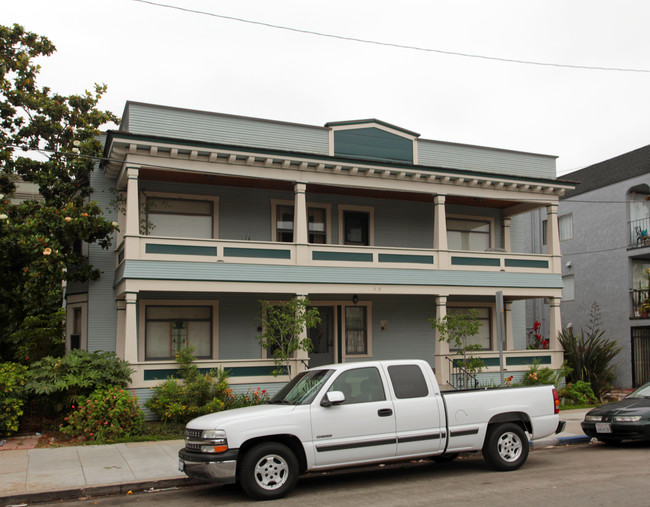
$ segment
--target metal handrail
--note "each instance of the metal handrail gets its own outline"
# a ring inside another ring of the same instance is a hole
[[[447,357],[449,364],[450,377],[448,383],[456,390],[460,390],[475,389],[479,387],[479,383],[478,379],[463,367],[459,365],[458,361]]]

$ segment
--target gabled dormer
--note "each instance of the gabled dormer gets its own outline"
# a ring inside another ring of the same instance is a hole
[[[330,129],[329,151],[331,156],[336,156],[400,162],[411,164],[418,164],[417,149],[417,139],[420,134],[374,119],[367,119],[337,122],[329,122],[324,126]]]

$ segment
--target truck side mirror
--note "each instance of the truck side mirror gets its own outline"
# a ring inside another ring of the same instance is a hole
[[[320,405],[324,407],[329,407],[333,405],[337,405],[343,403],[345,400],[345,396],[343,392],[339,391],[331,391],[326,393],[321,402]]]

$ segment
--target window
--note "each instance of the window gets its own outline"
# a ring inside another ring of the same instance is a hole
[[[559,236],[560,241],[568,240],[573,238],[573,229],[572,214],[566,214],[564,215],[558,216],[558,220]],[[547,246],[547,220],[543,220],[542,225],[542,230],[543,244]]]
[[[334,391],[341,391],[345,396],[344,404],[365,403],[365,402],[382,401],[386,399],[381,377],[377,368],[372,367],[355,369],[344,372],[337,378],[329,389],[329,392]]]
[[[561,277],[564,285],[562,292],[562,301],[570,301],[575,300],[575,275],[569,275]]]
[[[182,199],[153,196],[147,196],[146,201],[146,230],[150,235],[173,237],[206,238],[210,239],[214,237],[214,222],[215,200]]]
[[[454,218],[448,218],[446,223],[447,227],[448,247],[451,250],[483,251],[491,247],[491,225],[490,221]]]
[[[470,308],[472,308],[478,312],[477,318],[480,323],[478,334],[467,338],[466,341],[466,345],[480,345],[483,350],[491,350],[491,312],[489,307],[449,307],[448,309],[448,313],[453,314],[466,314]],[[454,347],[450,343],[450,350],[459,350],[459,348]]]
[[[73,307],[73,314],[72,333],[70,336],[70,350],[79,349],[81,348],[82,322],[82,307]]]
[[[277,204],[275,207],[275,237],[277,242],[294,242],[294,206],[289,204]],[[308,242],[314,244],[327,244],[327,217],[328,213],[326,207],[308,206]]]
[[[429,393],[424,376],[420,367],[416,365],[396,365],[387,367],[395,395],[399,399],[415,398],[428,396]]]
[[[365,246],[369,245],[369,236],[370,222],[369,213],[357,211],[343,211],[344,233],[344,244],[349,245],[356,245]]]
[[[347,355],[368,355],[368,342],[367,319],[367,306],[345,307],[345,343]]]
[[[176,352],[185,347],[193,347],[195,357],[203,359],[212,358],[212,306],[164,306],[153,305],[145,307],[145,360],[163,360],[174,359]]]

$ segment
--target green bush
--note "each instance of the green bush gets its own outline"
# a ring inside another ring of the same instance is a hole
[[[557,372],[548,367],[540,367],[540,362],[536,359],[533,364],[529,368],[528,372],[524,374],[522,384],[526,386],[535,385],[551,385],[558,386],[567,375],[571,372],[571,368],[566,363],[563,363],[562,368]]]
[[[176,359],[179,364],[179,375],[183,381],[173,378],[167,379],[154,389],[155,393],[153,397],[146,402],[145,406],[158,416],[163,422],[178,423],[185,423],[198,416],[228,409],[260,404],[266,402],[269,398],[265,391],[256,390],[243,394],[235,395],[230,388],[227,377],[227,373],[221,368],[203,374],[194,363],[191,349],[183,349],[177,354]]]
[[[77,405],[71,405],[72,411],[69,416],[65,418],[67,425],[61,425],[61,431],[69,436],[97,441],[106,441],[141,434],[145,417],[137,402],[137,397],[130,392],[119,387],[95,390],[89,397],[81,397]]]
[[[21,417],[23,414],[23,407],[25,400],[24,386],[27,367],[15,363],[7,362],[5,363],[0,363],[0,436],[7,436],[14,433],[18,430]]]
[[[90,352],[79,350],[74,350],[62,357],[54,357],[48,356],[31,364],[26,381],[26,392],[46,414],[59,418],[67,415],[70,406],[78,403],[79,398],[88,396],[97,389],[105,389],[112,386],[125,387],[131,380],[130,376],[133,371],[127,362],[119,358],[112,352]]]
[[[590,384],[588,382],[580,381],[576,381],[575,383],[571,383],[559,391],[558,394],[563,405],[589,405],[596,404],[598,400],[595,395]]]

